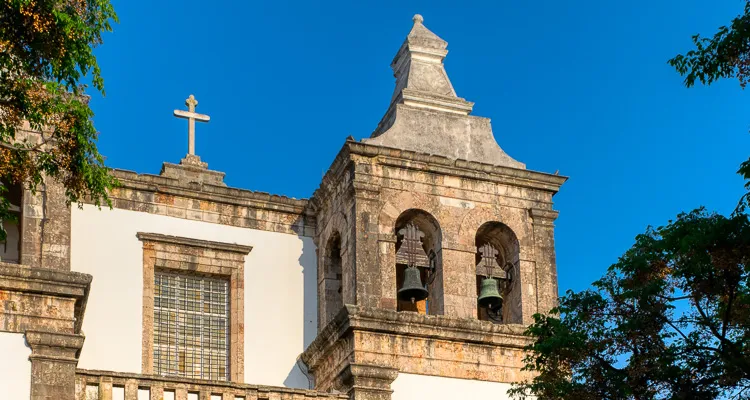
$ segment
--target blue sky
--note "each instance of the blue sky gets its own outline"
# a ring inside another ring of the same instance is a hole
[[[450,43],[446,67],[458,95],[476,103],[472,114],[491,118],[496,139],[506,152],[532,169],[571,176],[555,199],[559,215],[556,234],[560,291],[584,289],[624,252],[647,225],[663,224],[679,212],[703,205],[727,214],[742,194],[742,180],[735,173],[739,163],[750,155],[750,103],[736,81],[721,82],[709,88],[684,89],[681,78],[666,63],[669,57],[689,49],[692,33],[710,34],[741,11],[744,1],[579,1],[575,2],[447,1],[213,1],[183,0],[137,1],[113,0],[121,21],[96,52],[105,78],[107,97],[94,95],[92,102],[101,150],[112,167],[157,174],[163,161],[176,162],[186,154],[187,121],[172,118],[172,109],[184,107],[184,100],[191,92],[199,101],[198,111],[211,115],[211,123],[197,125],[197,153],[214,169],[227,172],[226,182],[231,186],[301,198],[310,197],[347,136],[368,137],[387,108],[394,82],[389,64],[409,30],[413,13],[423,14],[427,27]]]

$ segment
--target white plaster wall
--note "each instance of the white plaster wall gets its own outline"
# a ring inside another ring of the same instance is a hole
[[[24,335],[19,333],[14,333],[0,332],[0,398],[7,399],[30,399],[30,393],[31,365],[29,358],[31,351],[25,342]]]
[[[72,270],[92,274],[93,280],[82,328],[86,338],[78,368],[141,373],[142,305],[142,271],[143,267],[142,244],[135,236],[139,231],[254,246],[245,260],[245,379],[246,383],[306,388],[309,382],[296,365],[296,359],[316,335],[316,249],[311,238],[228,226],[119,209],[109,210],[86,205],[82,210],[72,207],[71,258]]]
[[[6,239],[4,242],[0,242],[0,260],[11,263],[19,263],[19,229],[16,222],[4,221],[0,221],[7,233]]]
[[[409,400],[420,399],[443,400],[470,399],[479,399],[483,398],[497,400],[512,399],[507,394],[507,390],[511,388],[511,384],[461,379],[448,378],[400,373],[391,385],[393,391],[392,400]]]

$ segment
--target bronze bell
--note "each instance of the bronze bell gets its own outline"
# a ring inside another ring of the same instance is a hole
[[[481,283],[480,293],[478,299],[479,306],[485,308],[495,310],[501,308],[503,303],[503,298],[499,292],[497,279],[491,278],[484,278]]]
[[[428,296],[428,291],[424,287],[421,281],[420,272],[418,268],[414,266],[408,266],[404,272],[403,286],[398,291],[398,298],[403,301],[411,301],[412,303],[426,299]]]

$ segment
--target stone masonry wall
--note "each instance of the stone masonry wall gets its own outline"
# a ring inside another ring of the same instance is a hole
[[[339,177],[338,186],[323,187],[313,197],[312,204],[322,204],[317,213],[321,225],[317,236],[321,255],[333,225],[337,225],[349,250],[354,238],[354,270],[345,275],[344,292],[351,291],[356,295],[346,297],[345,304],[396,310],[395,225],[399,215],[410,209],[420,209],[432,215],[439,223],[442,233],[442,265],[438,278],[442,280],[442,291],[433,294],[433,306],[443,315],[465,318],[477,318],[475,256],[476,252],[475,239],[479,227],[486,222],[501,222],[511,229],[519,241],[518,268],[508,305],[514,308],[511,320],[528,324],[535,312],[546,312],[555,305],[557,294],[553,224],[557,212],[552,210],[552,196],[566,178],[511,168],[491,167],[475,163],[450,162],[442,158],[397,150],[380,148],[349,141],[338,157],[330,173],[332,178]],[[350,173],[351,181],[341,178]],[[355,282],[348,281],[354,275]]]

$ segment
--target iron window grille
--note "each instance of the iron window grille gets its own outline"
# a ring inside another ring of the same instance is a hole
[[[191,378],[227,381],[229,374],[228,360],[229,348],[229,284],[228,280],[204,276],[155,271],[154,302],[154,373],[161,375],[171,375]]]

